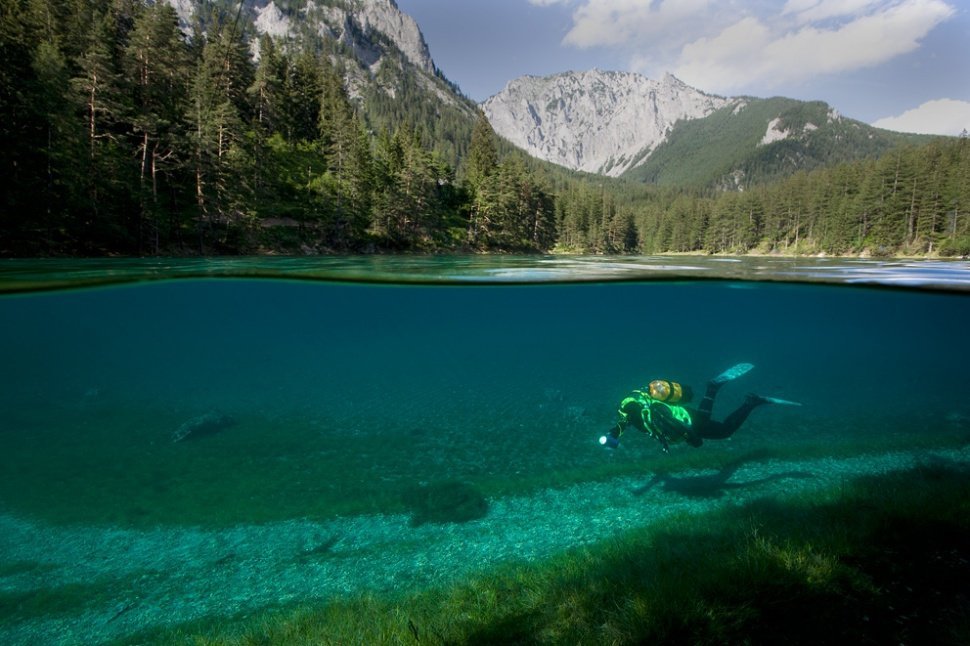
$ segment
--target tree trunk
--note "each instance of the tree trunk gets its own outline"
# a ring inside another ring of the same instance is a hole
[[[143,231],[146,215],[145,192],[146,194],[145,183],[146,179],[148,158],[149,136],[147,131],[143,133],[143,138],[141,148],[141,159],[139,181],[139,196],[140,212],[138,218],[138,239],[137,246],[138,254],[141,255],[142,251],[142,243],[144,235]]]
[[[914,241],[915,237],[916,204],[917,186],[918,181],[916,177],[914,177],[912,194],[910,207],[907,220],[907,244],[911,245]]]

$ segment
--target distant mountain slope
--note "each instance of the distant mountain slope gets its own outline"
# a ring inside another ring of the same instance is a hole
[[[727,189],[736,189],[785,177],[795,172],[868,157],[875,157],[902,143],[928,141],[932,138],[884,131],[842,116],[824,102],[805,102],[784,98],[762,99],[746,97],[736,99],[707,117],[679,123],[664,142],[644,156],[642,162],[625,174],[625,178],[654,184],[676,186],[716,186]]]
[[[569,72],[546,77],[525,76],[511,81],[502,91],[486,101],[481,107],[497,133],[536,157],[576,170],[618,176],[629,170],[644,152],[663,142],[678,121],[704,117],[727,103],[727,99],[706,94],[687,85],[669,74],[658,82],[634,73],[593,71]]]
[[[659,83],[636,74],[595,71],[516,79],[481,106],[496,132],[518,147],[539,158],[573,169],[661,185],[706,186],[735,189],[788,176],[794,172],[866,157],[874,157],[901,143],[927,141],[931,138],[889,132],[843,117],[823,102],[806,102],[785,98],[717,97],[691,87],[668,74]]]

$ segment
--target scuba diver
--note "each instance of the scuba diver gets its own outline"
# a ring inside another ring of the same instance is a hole
[[[670,444],[683,441],[694,447],[700,447],[705,439],[724,439],[730,437],[743,423],[754,409],[765,404],[802,405],[796,402],[753,394],[748,394],[741,406],[722,421],[712,420],[712,410],[717,393],[723,385],[749,372],[754,366],[749,363],[740,363],[726,370],[708,382],[704,398],[696,409],[688,409],[680,404],[691,402],[693,394],[691,388],[668,380],[654,380],[644,389],[634,391],[619,404],[617,425],[599,440],[601,444],[609,448],[618,448],[620,438],[627,427],[631,425],[660,442],[664,453],[668,453]]]

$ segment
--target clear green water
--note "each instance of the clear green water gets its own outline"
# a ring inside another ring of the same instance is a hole
[[[0,642],[98,643],[154,626],[366,591],[393,592],[437,584],[509,562],[541,560],[571,546],[607,540],[616,532],[763,496],[812,490],[853,475],[901,468],[930,453],[965,461],[970,434],[970,352],[965,264],[736,262],[687,259],[405,259],[307,261],[19,263],[0,269],[0,358]],[[756,364],[754,371],[722,390],[714,416],[723,417],[750,391],[798,401],[805,406],[760,408],[733,438],[694,449],[680,444],[664,457],[656,443],[631,431],[618,451],[606,451],[595,441],[615,420],[616,404],[632,389],[661,376],[701,389],[706,380],[739,360]],[[233,424],[174,443],[177,429],[206,415],[227,415]],[[874,278],[881,284],[930,286],[896,291],[852,286]],[[97,289],[49,290],[94,283],[118,283]]]

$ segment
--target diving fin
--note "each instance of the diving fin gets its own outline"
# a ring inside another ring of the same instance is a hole
[[[782,405],[797,406],[802,406],[802,403],[782,399],[764,396],[758,396],[767,403]]]
[[[755,365],[748,363],[739,363],[726,370],[712,380],[712,383],[717,384],[722,384],[742,376],[751,370]]]

